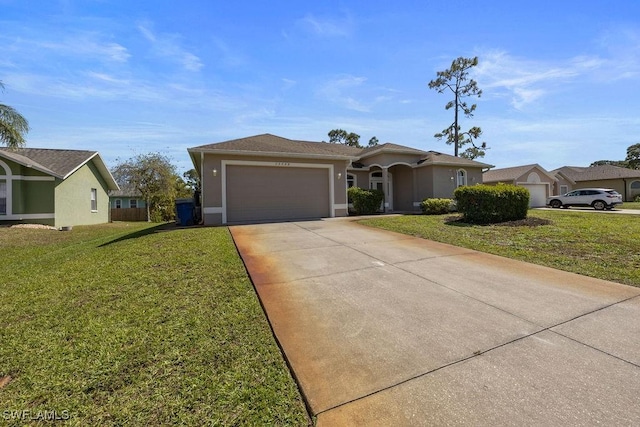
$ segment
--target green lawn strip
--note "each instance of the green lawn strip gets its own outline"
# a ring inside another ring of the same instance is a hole
[[[618,208],[625,209],[640,209],[640,202],[625,202],[620,206],[619,204]]]
[[[0,410],[60,411],[68,410],[72,415],[68,425],[306,425],[308,421],[303,402],[284,362],[227,229],[219,228],[162,231],[143,235],[146,225],[77,227],[70,233],[53,232],[41,236],[29,234],[40,230],[21,230],[24,236],[0,237],[4,243],[11,243],[14,258],[22,267],[9,273],[10,281],[0,292],[0,377],[10,375],[14,380],[0,391]],[[35,249],[32,244],[39,239],[46,250]],[[5,264],[0,274],[8,273],[12,267]]]
[[[640,287],[640,219],[635,216],[563,211],[557,211],[529,211],[530,216],[551,220],[552,224],[534,227],[493,225],[484,226],[445,222],[450,215],[426,216],[422,215],[412,215],[392,217],[374,217],[360,221],[361,224],[376,227],[503,256],[603,279]]]

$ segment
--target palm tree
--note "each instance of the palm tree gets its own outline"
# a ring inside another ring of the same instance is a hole
[[[0,145],[5,145],[10,148],[19,148],[25,145],[24,135],[29,131],[29,125],[27,120],[18,112],[13,108],[7,105],[0,103]],[[0,81],[0,90],[4,90],[4,85]]]

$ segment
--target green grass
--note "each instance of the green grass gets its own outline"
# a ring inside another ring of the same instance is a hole
[[[640,209],[640,202],[624,202],[620,208],[625,209]]]
[[[552,224],[533,227],[513,227],[497,225],[482,226],[457,223],[446,223],[444,219],[451,215],[426,216],[422,215],[413,215],[393,217],[376,217],[359,222],[365,225],[373,226],[450,244],[547,266],[594,277],[640,287],[640,217],[625,215],[563,211],[557,211],[530,211],[528,216],[551,220]]]
[[[70,416],[65,425],[307,425],[309,421],[301,398],[274,339],[251,284],[226,228],[177,229],[143,224],[114,223],[102,226],[76,227],[70,232],[0,228],[0,244],[4,261],[0,264],[0,380],[10,375],[11,381],[0,389],[0,424],[27,425],[33,421],[7,421],[7,411],[30,411],[30,416],[47,411]]]

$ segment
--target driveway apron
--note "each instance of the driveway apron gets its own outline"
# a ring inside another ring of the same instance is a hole
[[[237,226],[229,227],[277,338],[319,426],[362,425],[589,425],[599,423],[610,425],[640,425],[640,289],[391,232],[364,227],[345,218],[318,221]]]

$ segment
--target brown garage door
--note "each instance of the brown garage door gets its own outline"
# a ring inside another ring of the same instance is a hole
[[[262,166],[228,165],[226,169],[226,199],[227,223],[287,220],[329,217],[330,200],[329,191],[329,170],[324,168],[272,167]]]

